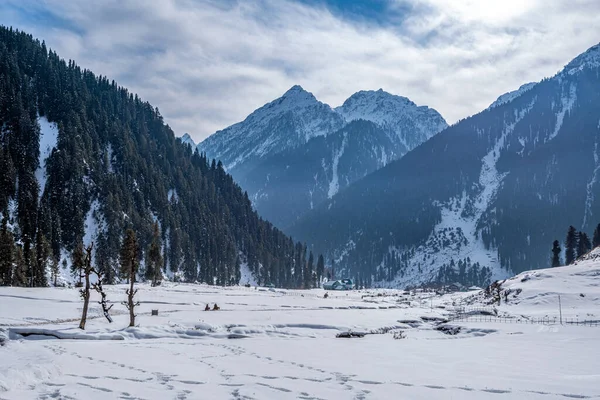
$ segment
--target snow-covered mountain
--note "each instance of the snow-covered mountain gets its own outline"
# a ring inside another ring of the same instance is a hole
[[[313,95],[297,85],[291,88],[281,97],[256,110],[243,121],[217,132],[206,139],[198,145],[198,150],[206,153],[209,158],[215,158],[221,161],[227,169],[234,177],[239,178],[252,169],[261,160],[276,153],[303,145],[312,138],[329,134],[344,126],[344,119],[327,105],[317,100]]]
[[[416,285],[426,282],[459,282],[479,284],[534,268],[548,266],[550,243],[565,236],[565,227],[573,225],[589,233],[600,220],[600,188],[598,181],[600,166],[600,59],[597,45],[571,62],[552,78],[543,80],[501,106],[489,108],[446,129],[400,159],[357,182],[310,213],[287,231],[338,261],[338,267],[350,275],[392,286]]]
[[[198,150],[207,153],[207,157],[220,159],[242,187],[247,190],[254,205],[261,215],[281,227],[288,226],[308,211],[346,187],[350,184],[403,155],[446,127],[446,122],[438,112],[425,106],[418,106],[406,98],[392,95],[381,90],[358,92],[345,101],[343,105],[334,109],[318,100],[299,86],[294,86],[280,98],[258,109],[241,122],[214,134],[198,145]]]
[[[345,101],[342,106],[336,108],[335,111],[342,115],[347,122],[361,119],[373,122],[379,126],[387,129],[395,134],[407,152],[447,127],[447,123],[437,111],[426,106],[418,106],[407,98],[391,94],[380,89],[376,91],[360,91],[354,94]]]

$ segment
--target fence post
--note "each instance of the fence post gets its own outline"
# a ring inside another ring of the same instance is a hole
[[[558,295],[559,305],[560,321],[561,326],[563,324],[562,319],[562,312],[561,299],[560,295]]]

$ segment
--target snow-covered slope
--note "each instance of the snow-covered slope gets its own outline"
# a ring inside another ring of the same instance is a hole
[[[343,116],[346,121],[362,119],[370,121],[393,132],[404,146],[406,152],[412,149],[447,127],[447,123],[437,111],[426,106],[418,106],[407,98],[391,94],[380,89],[376,91],[360,91],[354,94],[345,101],[342,106],[334,109]]]
[[[527,271],[506,280],[499,282],[491,288],[465,300],[465,304],[472,305],[494,305],[499,311],[511,315],[525,315],[535,317],[549,316],[552,320],[560,318],[561,311],[565,322],[574,321],[600,321],[600,246],[589,253],[583,256],[571,265],[560,267]]]

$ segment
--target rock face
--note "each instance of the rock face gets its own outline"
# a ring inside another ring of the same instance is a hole
[[[569,224],[589,233],[600,221],[600,188],[597,181],[600,168],[600,84],[599,46],[595,46],[569,64],[553,78],[546,79],[443,131],[404,156],[352,185],[305,216],[289,230],[291,234],[325,252],[349,275],[391,286],[408,286],[431,282],[458,282],[478,285],[529,269],[548,267],[552,240],[563,238]]]
[[[207,153],[208,158],[218,158],[248,194],[258,212],[279,227],[289,226],[304,214],[357,180],[399,158],[446,127],[446,122],[437,111],[424,106],[419,107],[406,98],[392,95],[383,91],[362,91],[353,95],[335,110],[318,100],[299,86],[294,86],[280,98],[258,109],[241,122],[214,134],[198,145],[198,151]]]

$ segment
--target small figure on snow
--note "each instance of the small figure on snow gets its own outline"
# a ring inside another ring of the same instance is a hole
[[[218,303],[215,303],[212,310],[215,311],[221,310],[220,309],[220,307],[216,304]]]
[[[324,297],[325,299],[329,297],[328,293],[326,292],[324,295]]]
[[[204,311],[210,311],[211,310],[209,304],[207,303],[205,308]]]

